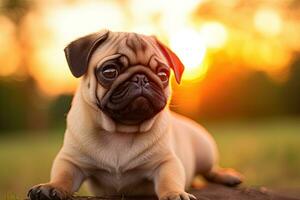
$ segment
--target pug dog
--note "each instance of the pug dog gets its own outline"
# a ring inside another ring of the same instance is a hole
[[[75,77],[82,77],[78,88],[73,99],[71,108],[67,116],[67,128],[65,132],[64,143],[53,163],[50,182],[34,186],[28,193],[29,199],[34,200],[54,199],[59,200],[67,199],[80,188],[83,181],[87,181],[90,191],[97,196],[126,195],[147,195],[156,194],[160,200],[195,200],[195,196],[185,191],[191,186],[194,176],[200,174],[208,181],[231,186],[241,184],[241,175],[233,170],[220,168],[217,163],[218,159],[216,145],[213,139],[205,129],[190,119],[170,111],[168,107],[171,94],[170,77],[171,69],[174,73],[175,79],[179,83],[184,70],[184,66],[176,54],[154,37],[134,33],[120,32],[113,32],[106,30],[85,36],[70,43],[65,49],[65,54],[70,70]]]

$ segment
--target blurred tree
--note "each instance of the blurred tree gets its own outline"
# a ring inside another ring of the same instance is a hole
[[[30,9],[34,2],[35,1],[25,0],[0,0],[1,9],[0,11],[5,15],[12,19],[16,24],[20,24],[19,23],[22,18]]]
[[[26,111],[26,102],[23,97],[24,95],[24,85],[18,83],[14,81],[1,81],[0,88],[0,111],[1,109],[0,116],[0,130],[5,131],[13,129],[13,130],[18,129],[24,128],[26,127],[26,123],[24,119],[26,118],[25,109]]]
[[[295,60],[291,66],[290,78],[289,79],[283,86],[282,89],[282,97],[284,98],[286,110],[287,110],[287,113],[296,115],[295,114],[299,115],[300,113],[300,54],[298,54],[295,58]]]
[[[8,133],[12,130],[22,130],[44,129],[47,125],[48,120],[46,114],[48,111],[48,104],[47,99],[41,97],[33,81],[29,79],[19,81],[15,80],[2,79],[0,82],[0,121],[0,131]],[[40,116],[43,114],[43,117]]]
[[[300,114],[300,80],[300,70],[299,59],[292,67],[292,75],[290,80],[285,84],[277,83],[271,80],[265,73],[257,71],[246,74],[234,72],[226,75],[222,74],[215,78],[216,72],[207,76],[207,80],[203,82],[200,90],[208,90],[203,94],[209,94],[201,98],[201,106],[199,109],[199,114],[201,119],[220,119],[245,118],[262,117],[288,115],[289,113]],[[211,81],[214,84],[210,84]]]
[[[49,112],[50,118],[49,117],[50,123],[50,127],[52,128],[56,128],[60,127],[61,128],[66,126],[66,117],[71,105],[71,101],[73,97],[74,96],[68,95],[60,95],[62,96],[58,96],[57,98],[50,102],[49,108]]]
[[[24,0],[1,0],[0,3],[1,6],[0,13],[10,18],[15,24],[16,29],[17,41],[22,49],[22,61],[18,71],[22,71],[22,82],[15,79],[11,79],[8,81],[4,78],[0,79],[1,105],[1,130],[26,129],[42,129],[47,127],[47,104],[48,106],[47,100],[38,90],[35,80],[28,72],[27,56],[28,57],[30,53],[26,48],[19,38],[19,34],[22,30],[21,22],[23,17],[31,10],[34,5],[34,1]]]

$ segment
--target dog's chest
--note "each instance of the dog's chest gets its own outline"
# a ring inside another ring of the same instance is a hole
[[[148,178],[152,173],[151,169],[153,165],[155,165],[153,161],[156,160],[156,150],[155,145],[144,139],[139,141],[139,138],[133,137],[130,135],[107,135],[106,137],[102,137],[101,140],[97,141],[99,148],[95,149],[90,149],[92,159],[94,163],[93,164],[94,167],[90,175],[100,183],[107,185],[109,185],[114,188],[118,191],[122,189],[126,186],[135,184],[143,180]]]
[[[120,179],[126,175],[130,174],[132,170],[133,171],[140,170],[145,167],[147,168],[147,163],[151,162],[156,151],[155,145],[146,140],[135,137],[129,134],[123,135],[117,135],[112,134],[102,137],[97,141],[97,145],[99,148],[94,149],[90,149],[92,159],[94,163],[93,164],[96,168],[100,170],[101,174],[107,175],[104,173],[106,172],[111,175],[117,179]]]

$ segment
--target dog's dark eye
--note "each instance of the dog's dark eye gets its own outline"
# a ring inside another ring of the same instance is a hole
[[[110,79],[115,79],[119,74],[117,65],[113,64],[109,64],[105,66],[104,66],[102,70],[102,73],[105,78]]]
[[[162,69],[158,71],[157,74],[159,78],[160,78],[162,82],[164,82],[168,81],[169,77],[169,71],[165,69]]]

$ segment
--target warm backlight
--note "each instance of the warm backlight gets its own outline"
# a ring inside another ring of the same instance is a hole
[[[185,29],[183,30],[178,32],[170,36],[170,45],[173,50],[178,56],[181,60],[185,66],[185,70],[183,76],[183,80],[192,80],[202,78],[206,71],[206,66],[202,63],[205,56],[206,51],[206,47],[204,42],[200,34],[194,30],[192,29]]]
[[[282,24],[282,20],[278,12],[272,9],[268,9],[262,8],[264,9],[260,9],[255,13],[254,20],[254,24],[257,30],[263,34],[267,36],[274,36],[278,35],[281,31]]]
[[[183,76],[183,84],[190,82],[202,80],[206,75],[209,69],[209,64],[213,64],[217,60],[225,63],[230,67],[232,62],[237,66],[245,66],[254,70],[263,71],[271,75],[281,77],[281,73],[288,65],[291,59],[291,49],[299,49],[299,43],[297,39],[299,34],[299,26],[288,25],[288,23],[282,24],[286,17],[283,11],[275,7],[261,7],[248,13],[239,12],[235,13],[226,13],[223,9],[211,11],[204,5],[206,1],[196,0],[186,0],[183,4],[181,0],[150,1],[144,0],[132,0],[128,1],[73,1],[50,3],[46,1],[36,1],[35,7],[27,13],[17,27],[8,17],[0,16],[0,45],[4,48],[0,48],[0,59],[2,66],[0,70],[0,76],[12,76],[17,73],[30,74],[36,81],[41,90],[50,95],[55,95],[73,92],[77,84],[77,79],[72,76],[68,68],[64,55],[63,49],[71,41],[81,36],[105,28],[115,31],[131,31],[149,35],[155,35],[175,52],[186,67]],[[208,10],[204,13],[196,13],[201,6]],[[197,14],[198,18],[194,18]]]
[[[227,41],[227,31],[224,25],[218,22],[207,22],[202,25],[200,30],[201,38],[204,40],[207,47],[213,49],[219,49],[223,47]]]

